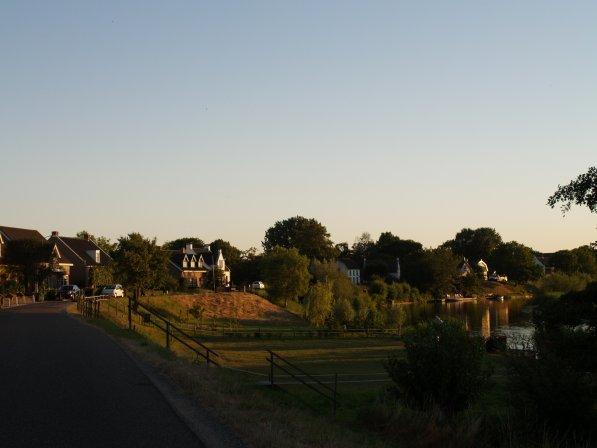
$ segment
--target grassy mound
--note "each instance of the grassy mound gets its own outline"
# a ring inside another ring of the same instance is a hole
[[[202,318],[207,319],[232,319],[244,323],[259,323],[304,325],[305,321],[301,318],[257,295],[244,292],[220,292],[202,291],[195,294],[176,294],[145,297],[142,301],[180,320],[188,320],[189,312],[193,307],[202,309]]]

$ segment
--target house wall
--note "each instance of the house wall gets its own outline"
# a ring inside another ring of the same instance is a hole
[[[203,277],[206,271],[182,271],[180,277],[185,281],[187,285],[195,287],[197,286],[201,286]]]

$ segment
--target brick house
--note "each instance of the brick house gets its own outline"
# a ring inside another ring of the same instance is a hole
[[[105,252],[92,240],[88,238],[65,237],[60,235],[58,231],[53,231],[48,240],[55,248],[55,258],[54,263],[61,267],[64,272],[62,284],[73,284],[83,288],[98,285],[92,285],[94,269],[110,266],[112,258]]]

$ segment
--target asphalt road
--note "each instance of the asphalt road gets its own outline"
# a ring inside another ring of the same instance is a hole
[[[120,348],[101,331],[68,316],[63,303],[40,303],[0,312],[0,447],[171,447],[182,448],[203,446],[196,437],[175,414],[158,391]]]

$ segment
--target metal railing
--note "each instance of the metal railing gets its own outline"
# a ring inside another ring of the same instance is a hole
[[[81,295],[77,300],[77,309],[84,317],[89,318],[96,318],[100,317],[100,304],[102,301],[106,301],[110,299],[110,296],[105,295],[91,296],[84,297]]]
[[[334,417],[338,406],[338,395],[337,391],[338,379],[338,373],[333,374],[334,379],[331,387],[326,384],[293,363],[271,350],[267,350],[269,356],[265,358],[269,363],[269,383],[270,387],[279,387],[282,385],[288,385],[288,383],[276,383],[275,372],[276,367],[297,382],[293,384],[302,384],[324,398],[331,403]]]
[[[132,323],[132,314],[138,315],[143,322],[147,323],[164,332],[166,349],[170,349],[172,340],[175,340],[193,352],[197,358],[202,358],[210,365],[219,366],[219,362],[216,360],[220,355],[184,331],[154,310],[130,299],[126,308],[128,312],[128,327],[131,331],[135,329]],[[118,302],[111,296],[100,295],[100,296],[79,297],[77,301],[77,308],[85,318],[97,318],[101,317],[101,303],[106,302],[109,307],[115,307],[118,313]]]
[[[146,323],[151,323],[157,328],[163,331],[165,335],[165,342],[166,348],[170,349],[172,339],[177,341],[192,351],[198,356],[202,357],[206,361],[208,365],[212,364],[219,367],[219,362],[214,358],[219,358],[220,355],[215,351],[211,349],[195,338],[194,338],[153,309],[140,303],[133,304],[129,301],[129,307],[133,313],[138,314]],[[152,317],[157,318],[157,321],[152,319]]]

